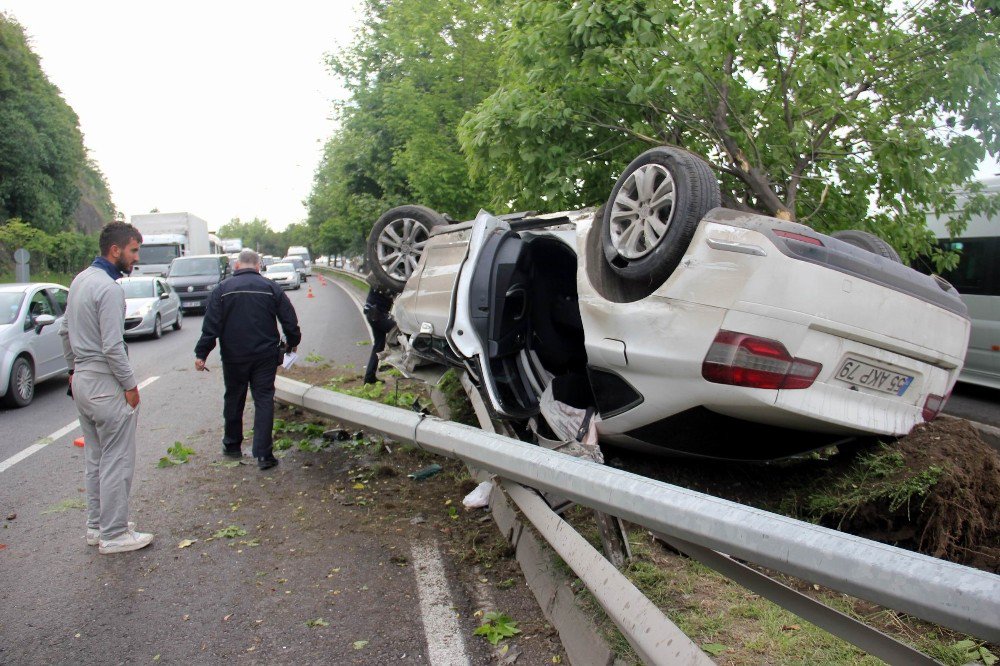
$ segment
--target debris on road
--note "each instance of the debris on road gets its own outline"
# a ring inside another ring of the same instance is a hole
[[[434,463],[417,471],[407,475],[411,479],[418,481],[421,481],[429,478],[441,472],[443,469],[441,465]]]

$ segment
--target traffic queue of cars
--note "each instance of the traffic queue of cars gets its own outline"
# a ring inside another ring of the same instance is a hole
[[[68,292],[67,286],[50,283],[0,284],[0,401],[8,407],[23,407],[32,402],[36,384],[54,377],[65,376],[67,369],[58,332],[65,309]],[[147,337],[159,340],[167,329],[181,330],[185,312],[204,311],[210,292],[232,273],[230,257],[223,254],[178,257],[172,260],[165,276],[139,275],[120,279],[126,300],[124,335],[127,339]],[[311,267],[298,253],[278,262],[273,256],[268,266],[262,266],[262,274],[286,289],[298,289],[311,271]]]

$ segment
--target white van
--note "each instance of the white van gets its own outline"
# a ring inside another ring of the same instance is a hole
[[[290,246],[285,256],[296,256],[300,257],[309,269],[311,274],[312,260],[308,248],[304,246]]]
[[[960,238],[950,239],[946,226],[949,216],[927,216],[927,227],[938,237],[941,247],[960,252],[961,257],[957,267],[942,274],[959,292],[968,309],[972,324],[970,341],[965,363],[959,381],[1000,389],[1000,217],[973,216]],[[1000,177],[983,179],[985,193],[1000,197]]]

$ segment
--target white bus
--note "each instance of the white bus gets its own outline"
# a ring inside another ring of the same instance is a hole
[[[940,246],[960,252],[961,257],[957,267],[942,274],[958,291],[967,305],[972,323],[971,336],[965,364],[958,380],[1000,390],[1000,217],[973,216],[959,238],[951,239],[945,225],[950,216],[927,216],[927,227],[938,237]],[[1000,176],[982,180],[986,192],[993,196],[1000,196]]]

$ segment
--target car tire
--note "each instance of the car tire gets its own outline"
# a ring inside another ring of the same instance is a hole
[[[404,205],[386,211],[376,222],[369,234],[366,249],[366,258],[373,277],[380,287],[394,293],[402,292],[407,280],[417,267],[431,230],[448,222],[444,216],[429,208],[417,205]]]
[[[152,336],[154,339],[158,339],[162,338],[163,334],[162,323],[161,318],[159,314],[157,314],[154,321],[154,326]]]
[[[678,148],[663,146],[646,151],[633,160],[619,177],[608,199],[601,223],[602,245],[605,258],[612,270],[623,278],[655,288],[664,282],[680,262],[700,221],[708,211],[721,205],[721,195],[717,179],[707,163],[696,155]]]
[[[897,263],[903,263],[900,257],[893,247],[881,238],[870,233],[858,230],[842,230],[830,234],[834,238],[840,240],[851,245],[868,251],[891,260]]]
[[[27,406],[33,400],[35,384],[35,378],[33,366],[29,359],[21,355],[12,363],[7,392],[2,399],[6,406],[18,408]]]
[[[177,314],[174,322],[172,326],[174,331],[178,331],[182,329],[182,325],[183,317],[182,311],[178,308]]]

